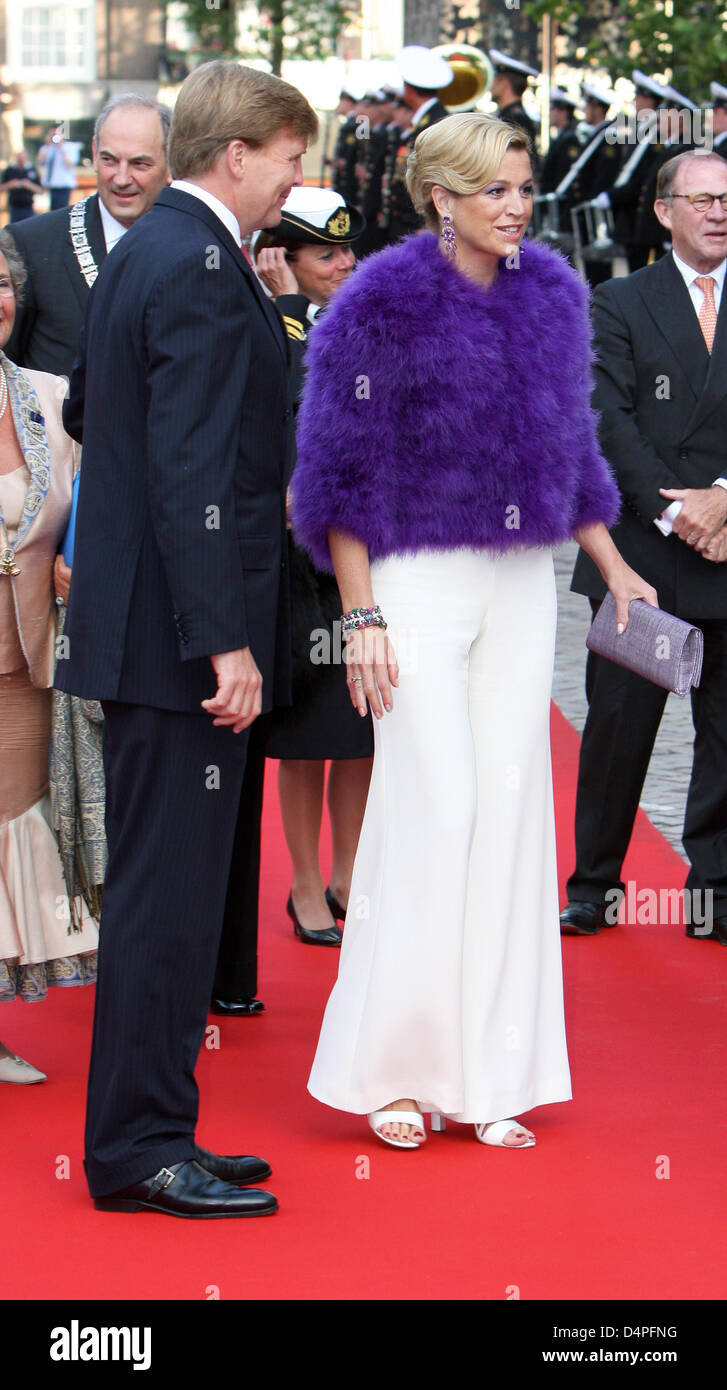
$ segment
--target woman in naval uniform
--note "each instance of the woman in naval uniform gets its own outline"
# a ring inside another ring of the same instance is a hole
[[[341,675],[342,651],[339,598],[333,577],[315,570],[307,556],[290,540],[294,668],[293,707],[275,712],[267,754],[279,759],[279,792],[284,828],[293,866],[293,882],[286,909],[302,942],[340,947],[342,932],[337,922],[345,917],[353,864],[369,783],[373,742],[370,717],[363,722],[352,707]],[[352,246],[365,228],[364,217],[332,189],[295,187],[284,206],[280,225],[258,235],[254,248],[257,274],[274,297],[288,333],[296,408],[302,391],[306,345],[318,316],[350,275],[356,260]],[[330,760],[327,791],[333,853],[330,886],[324,890],[319,861],[326,760]]]

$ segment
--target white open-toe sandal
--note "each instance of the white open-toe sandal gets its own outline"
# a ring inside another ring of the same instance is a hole
[[[421,1148],[424,1141],[416,1141],[409,1139],[397,1139],[386,1136],[380,1132],[380,1127],[386,1124],[397,1123],[409,1124],[410,1126],[420,1128],[425,1132],[423,1117],[418,1111],[380,1110],[367,1115],[367,1119],[372,1129],[380,1140],[394,1147],[410,1149]]]
[[[527,1148],[535,1146],[535,1138],[529,1139],[525,1143],[517,1145],[505,1145],[504,1140],[506,1135],[513,1129],[527,1129],[520,1122],[513,1120],[502,1120],[497,1122],[474,1124],[475,1136],[478,1141],[484,1144],[508,1148]],[[446,1128],[446,1116],[434,1111],[431,1116],[431,1127],[433,1132],[444,1132]]]
[[[526,1130],[526,1126],[513,1119],[507,1119],[487,1124],[474,1124],[475,1136],[479,1142],[488,1145],[517,1149],[533,1147],[536,1143],[535,1138],[528,1139],[525,1143],[507,1145],[504,1141],[507,1134],[514,1129]]]

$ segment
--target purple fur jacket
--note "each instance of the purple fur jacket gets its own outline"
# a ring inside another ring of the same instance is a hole
[[[293,480],[293,533],[320,568],[332,570],[326,533],[341,529],[368,543],[370,560],[427,549],[484,548],[498,553],[514,547],[550,546],[566,540],[580,526],[599,521],[612,525],[619,512],[619,492],[596,440],[596,417],[589,407],[591,354],[587,294],[571,267],[558,254],[530,241],[521,249],[518,267],[501,262],[497,281],[487,289],[464,277],[441,255],[435,235],[416,235],[366,260],[357,268],[311,335],[306,357],[306,383],[298,420],[298,459]]]

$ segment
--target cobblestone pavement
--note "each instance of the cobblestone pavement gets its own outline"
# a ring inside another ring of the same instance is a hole
[[[685,858],[681,840],[685,804],[691,768],[693,734],[690,699],[669,695],[643,792],[641,807],[681,857]],[[553,699],[580,734],[584,723],[587,709],[584,686],[586,650],[585,640],[590,618],[590,608],[587,598],[569,592],[570,580],[577,550],[575,543],[568,543],[555,552],[555,568],[559,610],[553,689]]]

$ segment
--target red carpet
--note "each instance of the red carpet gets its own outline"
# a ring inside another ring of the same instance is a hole
[[[0,1295],[10,1299],[224,1299],[673,1299],[708,1300],[725,1297],[724,1235],[727,1213],[723,1152],[727,1137],[724,1098],[727,951],[715,943],[686,940],[682,925],[635,925],[564,941],[568,1034],[576,1100],[531,1114],[539,1143],[522,1154],[481,1147],[464,1126],[431,1137],[420,1155],[386,1150],[360,1120],[323,1108],[304,1089],[320,1017],[337,964],[336,951],[304,948],[293,936],[283,910],[290,881],[271,767],[266,806],[261,923],[261,995],[268,1008],[264,1018],[221,1023],[219,1050],[204,1050],[198,1069],[202,1099],[199,1142],[220,1152],[254,1151],[271,1159],[281,1212],[267,1220],[184,1222],[150,1214],[97,1214],[88,1201],[81,1161],[83,1105],[93,999],[91,990],[56,991],[43,1006],[4,1005],[0,1037],[51,1075],[45,1086],[0,1088],[4,1149],[0,1217],[4,1235]],[[564,882],[572,862],[572,822],[578,739],[556,710],[553,731],[561,877]],[[681,887],[684,866],[642,815],[625,870],[641,888]],[[70,1177],[56,1176],[67,1156]]]

